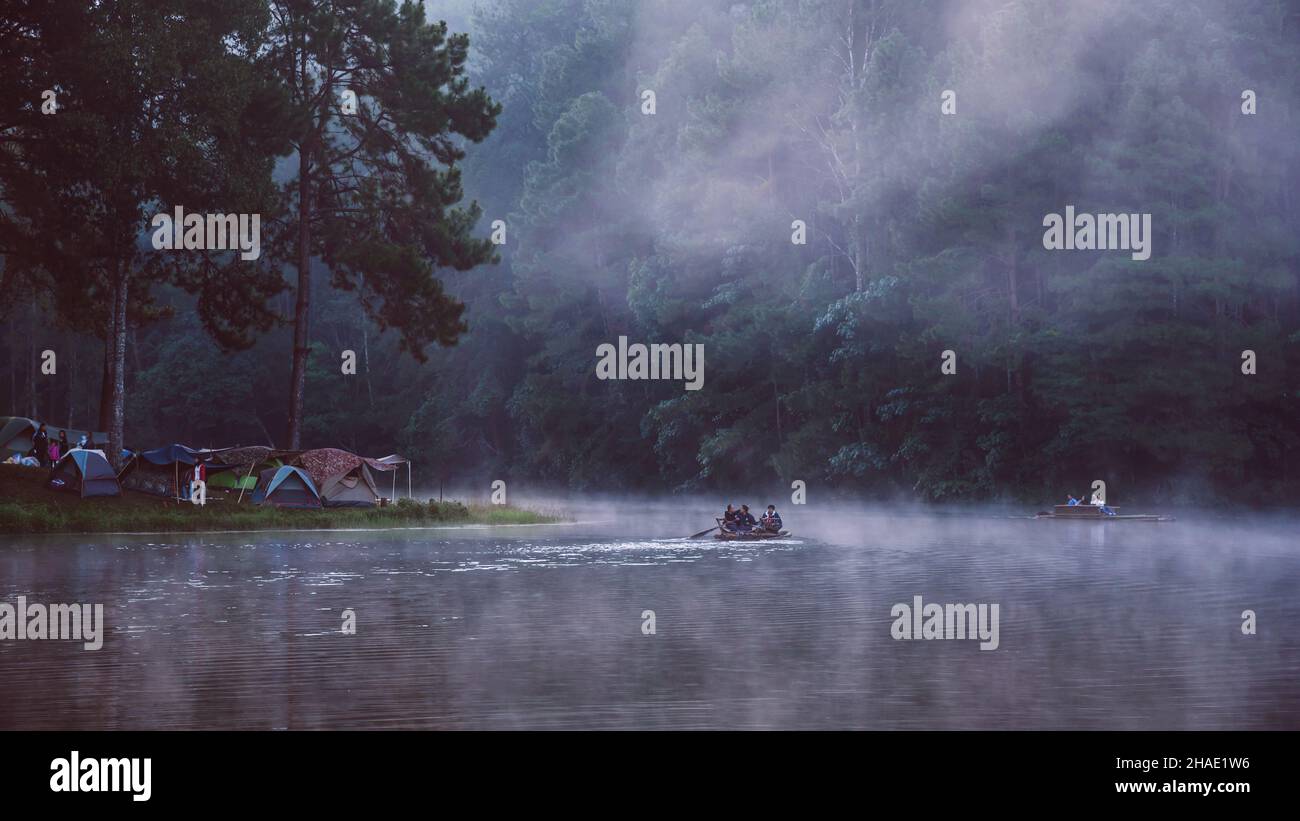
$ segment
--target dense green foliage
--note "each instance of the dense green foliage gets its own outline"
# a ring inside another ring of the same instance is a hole
[[[1300,120],[1300,5],[1295,3],[841,2],[697,3],[502,3],[479,21],[484,80],[506,107],[500,132],[470,166],[489,213],[511,210],[510,281],[501,281],[499,311],[478,300],[470,322],[491,332],[451,355],[465,376],[454,396],[438,395],[435,430],[452,428],[459,461],[589,489],[722,487],[803,479],[812,486],[943,499],[1082,492],[1098,477],[1120,495],[1186,499],[1221,494],[1274,501],[1294,497],[1300,328],[1300,145],[1293,137]],[[593,380],[593,350],[621,333],[636,341],[703,342],[706,353],[705,389],[686,393],[679,384]],[[1153,256],[1142,263],[1122,253],[1044,251],[1042,219],[1070,204],[1088,212],[1148,212],[1154,220]],[[940,354],[950,348],[959,357],[957,375],[940,374]],[[808,245],[790,243],[792,219],[808,223]],[[1259,114],[1241,113],[1241,90],[1258,94]],[[957,114],[939,112],[943,89],[957,91]],[[641,114],[639,90],[655,90],[657,112]],[[1258,373],[1241,373],[1243,349],[1257,352]],[[511,354],[484,368],[485,350]]]
[[[5,256],[0,301],[12,305],[20,294],[42,294],[61,309],[62,327],[96,331],[105,341],[97,427],[107,431],[112,462],[124,444],[125,356],[129,328],[156,315],[152,289],[162,282],[174,283],[198,296],[195,309],[209,330],[226,344],[248,345],[251,331],[269,329],[274,321],[264,302],[282,287],[275,273],[212,253],[159,254],[139,239],[156,212],[184,202],[192,211],[270,212],[274,194],[270,176],[281,145],[266,128],[275,117],[249,112],[281,109],[282,97],[250,65],[247,34],[262,10],[256,0],[237,0],[219,10],[197,0],[124,0],[87,6],[29,0],[0,11],[0,172],[0,251]]]
[[[428,20],[421,3],[354,2],[350,0],[271,0],[269,25],[255,61],[259,71],[274,76],[289,98],[290,122],[284,133],[293,147],[295,170],[285,186],[292,216],[282,224],[280,260],[291,260],[297,272],[287,446],[299,448],[305,419],[305,393],[311,338],[312,273],[318,258],[325,264],[331,286],[356,293],[362,311],[381,328],[399,332],[402,350],[423,362],[428,344],[454,345],[466,327],[461,318],[465,306],[444,292],[442,281],[431,273],[441,266],[463,271],[495,259],[490,242],[472,235],[478,216],[477,204],[457,208],[463,194],[457,162],[465,156],[463,141],[480,142],[492,129],[499,109],[482,88],[471,88],[465,76],[469,39],[463,34],[449,36],[445,22]]]
[[[470,32],[470,77],[503,106],[493,133],[462,162],[465,190],[482,205],[481,237],[498,218],[509,226],[499,265],[463,273],[441,270],[448,292],[465,302],[468,334],[421,365],[400,353],[397,334],[379,332],[347,292],[322,292],[314,310],[303,445],[337,445],[377,455],[398,449],[416,459],[417,481],[542,483],[590,491],[781,487],[802,479],[813,489],[937,500],[1064,496],[1103,478],[1117,502],[1226,498],[1289,503],[1300,490],[1300,61],[1300,2],[1215,0],[948,2],[941,0],[644,0],[494,0],[476,14]],[[241,354],[223,354],[181,315],[132,332],[128,442],[255,443],[283,436],[289,333],[281,327]],[[1152,258],[1136,262],[1125,252],[1045,251],[1042,219],[1070,205],[1081,211],[1152,214]],[[623,334],[632,341],[704,344],[705,387],[687,392],[679,381],[597,381],[595,349]],[[26,411],[25,363],[54,334],[14,322],[6,327],[12,411]],[[37,388],[34,402],[56,422],[82,412],[75,386]],[[365,352],[357,377],[339,374],[341,350]],[[956,352],[957,374],[940,374],[942,351]],[[183,308],[190,297],[164,289],[155,298]],[[956,91],[956,114],[940,113],[943,90]],[[807,223],[807,244],[791,243],[793,220]],[[1256,92],[1258,113],[1242,113],[1242,90]],[[1256,352],[1257,374],[1242,374],[1242,351]],[[642,114],[642,90],[655,92],[655,114]]]

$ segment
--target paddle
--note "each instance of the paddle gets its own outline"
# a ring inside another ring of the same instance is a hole
[[[698,538],[717,529],[720,527],[716,525],[708,529],[695,534],[687,538],[692,539]]]

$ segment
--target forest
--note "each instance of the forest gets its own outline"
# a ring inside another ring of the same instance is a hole
[[[416,4],[335,0],[106,2],[79,14],[29,0],[0,11],[0,365],[0,412],[110,431],[126,446],[267,444],[409,455],[420,485],[509,483],[582,492],[695,492],[805,484],[831,495],[923,501],[1058,500],[1104,479],[1114,499],[1294,505],[1300,478],[1300,0],[491,0]],[[149,246],[148,216],[183,204],[187,210],[261,213],[261,256],[159,254]],[[698,391],[671,380],[597,379],[598,349],[620,340],[700,347],[704,370]],[[1149,258],[1116,250],[1048,249],[1045,217],[1077,213],[1150,215]],[[337,90],[357,88],[358,116],[340,114]],[[42,116],[42,90],[54,87],[66,108]],[[58,352],[58,374],[41,373],[44,350]],[[339,367],[346,350],[356,353],[355,374]],[[123,50],[123,31],[151,45]]]

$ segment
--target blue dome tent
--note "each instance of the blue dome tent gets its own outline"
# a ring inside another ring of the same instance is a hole
[[[75,449],[61,458],[52,470],[46,485],[54,489],[74,492],[83,498],[105,496],[121,496],[121,490],[118,480],[111,466],[100,451]]]
[[[261,472],[257,487],[252,498],[254,504],[268,504],[275,507],[290,508],[319,508],[323,507],[320,495],[314,483],[305,471],[294,466],[284,465],[277,468],[269,468]]]

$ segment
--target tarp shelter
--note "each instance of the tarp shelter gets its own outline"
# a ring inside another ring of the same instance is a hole
[[[201,460],[207,462],[209,471],[227,469],[216,460],[217,456],[229,449],[195,449],[179,443],[174,443],[153,449],[139,452],[139,457],[155,465],[164,465],[183,464],[193,466]]]
[[[269,504],[275,507],[290,508],[322,508],[320,495],[308,474],[300,468],[285,465],[278,468],[269,468],[261,472],[253,498],[255,504]]]
[[[338,448],[323,448],[305,451],[291,458],[290,462],[303,468],[316,483],[326,506],[372,506],[377,504],[380,496],[372,471],[395,472],[400,464],[407,462],[399,457],[387,457],[380,459],[359,456]]]
[[[197,449],[178,443],[168,445],[136,453],[127,463],[118,477],[128,488],[158,495],[184,499],[188,490],[188,476],[193,466],[200,461],[205,462],[210,486],[212,475],[222,471],[233,470],[235,466],[222,464],[215,458],[228,449]]]
[[[33,448],[32,438],[39,428],[40,422],[26,417],[10,417],[0,430],[0,449],[25,454]],[[60,432],[64,432],[71,448],[75,448],[77,444],[86,433],[85,431],[54,426],[46,423],[46,432],[52,442],[57,440]],[[92,435],[98,445],[107,445],[107,433],[97,432]]]
[[[178,478],[173,467],[156,465],[141,459],[137,455],[128,460],[118,476],[122,488],[168,498],[175,497],[178,492]]]
[[[102,496],[121,496],[121,489],[115,473],[101,451],[77,449],[62,457],[52,470],[46,485],[52,488],[74,492],[83,498]]]

